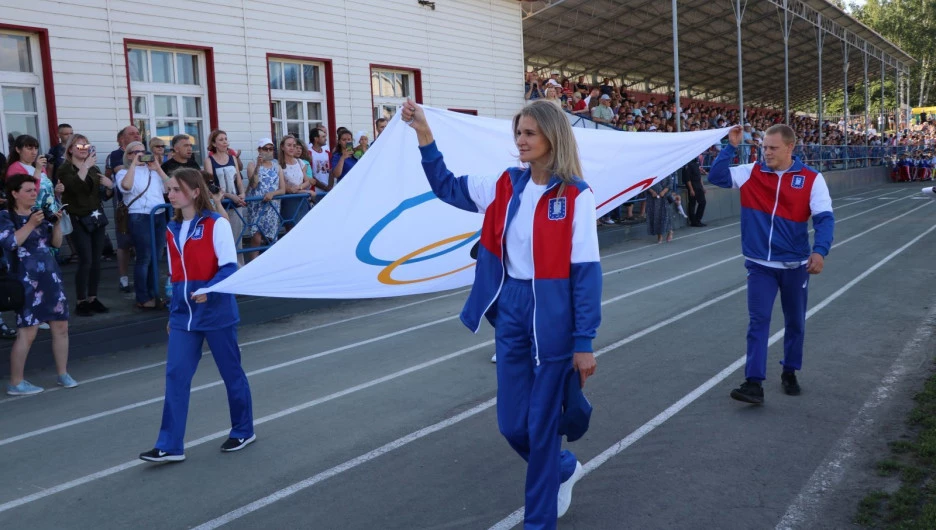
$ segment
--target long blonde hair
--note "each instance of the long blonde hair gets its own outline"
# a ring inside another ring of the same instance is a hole
[[[516,138],[519,121],[522,117],[532,117],[536,122],[540,131],[550,144],[548,167],[553,175],[557,176],[566,184],[582,178],[582,171],[578,151],[577,142],[570,123],[563,110],[554,102],[543,100],[535,100],[524,107],[513,117],[513,130]]]

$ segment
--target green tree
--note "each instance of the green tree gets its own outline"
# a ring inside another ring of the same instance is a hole
[[[851,6],[854,17],[898,46],[918,61],[911,69],[909,103],[913,106],[933,106],[936,93],[930,89],[936,81],[936,0],[868,0],[862,5],[852,2]]]

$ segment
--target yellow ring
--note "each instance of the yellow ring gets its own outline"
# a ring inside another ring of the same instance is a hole
[[[436,279],[463,271],[474,266],[474,263],[465,266],[448,272],[429,277],[411,280],[396,280],[391,277],[394,270],[399,266],[412,258],[438,247],[451,243],[469,238],[477,232],[470,232],[463,234],[454,236],[434,243],[416,250],[400,258],[388,265],[379,273],[377,277],[380,282],[387,285],[403,285],[423,282]]]

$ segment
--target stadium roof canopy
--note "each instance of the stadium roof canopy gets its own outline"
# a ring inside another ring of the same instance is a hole
[[[784,12],[788,21],[789,93],[791,108],[815,108],[818,92],[820,34],[822,42],[822,92],[840,88],[845,84],[844,49],[848,49],[848,84],[853,85],[864,83],[864,55],[868,56],[868,78],[881,79],[882,65],[888,80],[907,73],[915,60],[891,42],[825,0],[678,0],[679,65],[682,96],[736,102],[739,94],[736,7],[740,2],[743,69],[743,95],[745,105],[780,107],[784,106]],[[637,90],[671,91],[674,84],[672,8],[669,0],[521,0],[523,8],[524,55],[528,67],[537,70],[560,71],[569,76],[586,75],[614,78]]]

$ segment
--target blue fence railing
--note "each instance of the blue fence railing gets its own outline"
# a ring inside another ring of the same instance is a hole
[[[288,217],[283,217],[281,209],[282,199],[299,199],[309,201],[309,193],[276,196],[272,201],[266,201],[260,196],[246,198],[247,208],[237,206],[229,199],[224,199],[223,204],[233,225],[237,219],[242,227],[239,234],[235,236],[236,242],[241,242],[248,236],[260,231],[259,220],[273,210],[277,219],[276,231],[272,240],[264,236],[267,241],[266,245],[237,249],[238,254],[261,252],[270,248],[285,231],[288,225],[296,225],[308,211],[310,207],[298,208]],[[166,236],[156,233],[156,220],[158,215],[163,215],[170,219],[174,214],[174,210],[171,204],[166,203],[155,206],[150,212],[150,220],[152,263],[151,262],[154,292],[159,293],[160,279],[160,261],[162,257],[159,252],[161,238]],[[260,203],[259,207],[253,212],[246,211],[250,204]]]

